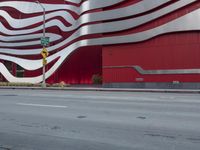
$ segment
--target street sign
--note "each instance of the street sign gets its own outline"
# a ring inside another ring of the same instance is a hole
[[[50,38],[48,37],[42,37],[41,40],[41,45],[44,46],[48,46],[50,42]]]
[[[46,59],[47,58],[49,54],[46,48],[43,48],[42,52],[41,53],[42,57]]]

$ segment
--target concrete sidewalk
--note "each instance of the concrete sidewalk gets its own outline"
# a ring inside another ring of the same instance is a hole
[[[33,90],[58,90],[75,91],[95,91],[112,92],[153,92],[170,93],[195,93],[199,94],[200,93],[200,89],[147,89],[131,88],[110,88],[94,87],[48,87],[44,88],[40,87],[22,87],[10,86],[8,87],[4,86],[0,86],[0,89],[16,89]]]

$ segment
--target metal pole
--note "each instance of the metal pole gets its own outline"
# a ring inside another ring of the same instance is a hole
[[[38,3],[41,7],[43,10],[43,38],[45,38],[46,34],[45,36],[46,32],[46,27],[45,26],[46,22],[46,18],[45,20],[46,13],[45,9],[42,4],[38,1],[35,2]],[[42,87],[45,88],[46,86],[46,80],[45,82],[46,76],[45,78],[46,68],[45,63],[43,63],[43,70],[42,68],[43,72],[43,77],[42,82],[43,80],[42,85]],[[43,45],[43,49],[45,49],[45,45]]]

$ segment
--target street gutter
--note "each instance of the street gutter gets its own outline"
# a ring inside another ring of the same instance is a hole
[[[161,93],[193,93],[200,94],[200,89],[148,89],[124,88],[110,88],[92,87],[48,87],[44,88],[40,87],[19,87],[11,86],[7,87],[3,86],[0,86],[0,89],[4,89],[23,90],[55,90],[72,91],[94,91],[111,92],[144,92]]]

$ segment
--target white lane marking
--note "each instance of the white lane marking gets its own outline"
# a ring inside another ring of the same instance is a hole
[[[25,103],[16,103],[17,105],[26,106],[40,107],[45,107],[58,108],[67,108],[67,106],[53,105],[49,105],[39,104]]]

